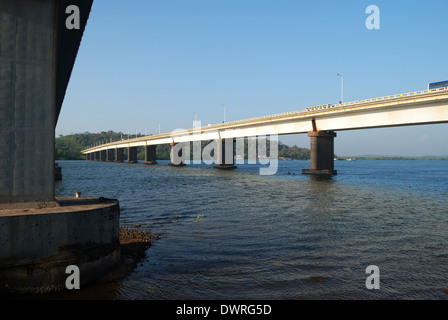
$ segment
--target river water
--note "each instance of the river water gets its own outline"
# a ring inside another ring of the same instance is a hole
[[[240,164],[236,170],[223,171],[204,164],[176,168],[161,160],[158,165],[75,161],[57,161],[62,168],[63,180],[56,182],[56,196],[74,196],[78,190],[85,196],[115,198],[120,201],[122,227],[139,225],[142,230],[158,234],[160,238],[148,249],[146,259],[122,282],[111,287],[85,290],[84,295],[107,299],[390,299],[448,299],[448,161],[359,161],[335,161],[336,176],[321,179],[301,174],[301,170],[309,167],[309,161],[280,161],[277,174],[270,176],[259,175],[259,165]],[[378,289],[368,289],[366,268],[373,265],[379,268]]]

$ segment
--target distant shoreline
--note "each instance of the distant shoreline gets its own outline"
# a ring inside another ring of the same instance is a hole
[[[379,156],[377,157],[339,157],[334,161],[345,161],[368,160],[413,160],[436,161],[447,161],[448,157],[442,156],[444,157],[435,157],[437,156],[431,157],[395,157]],[[310,161],[310,159],[299,159],[287,158],[279,157],[278,161]],[[84,159],[58,159],[54,161],[87,161]],[[166,159],[156,159],[159,160],[168,160]],[[247,160],[249,159],[244,159]]]
[[[439,160],[448,160],[448,156],[425,156],[417,157],[395,156],[362,156],[358,157],[339,157],[334,160],[350,160],[348,159],[355,160],[426,160],[430,161]]]
[[[448,156],[425,156],[417,157],[395,156],[357,156],[353,157],[347,156],[342,156],[344,157],[338,157],[333,159],[336,161],[345,161],[368,160],[426,160],[424,161],[448,160]],[[308,161],[311,159],[298,159],[282,157],[279,157],[279,160],[286,161],[293,161],[295,160]]]

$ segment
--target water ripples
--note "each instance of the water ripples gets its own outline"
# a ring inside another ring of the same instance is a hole
[[[147,252],[147,257],[128,278],[115,289],[114,296],[119,299],[447,299],[448,277],[446,271],[448,256],[447,244],[448,208],[447,198],[448,162],[409,162],[373,161],[337,162],[339,175],[328,179],[320,179],[287,172],[298,172],[309,163],[296,161],[281,161],[278,174],[274,176],[259,176],[253,167],[241,165],[234,171],[217,171],[210,166],[171,168],[162,160],[158,166],[133,165],[109,163],[60,161],[63,171],[63,180],[56,184],[57,196],[73,196],[76,191],[82,191],[82,196],[101,196],[120,199],[122,225],[130,226],[138,225],[143,229],[161,234],[160,240],[156,241]],[[368,290],[365,286],[366,277],[365,268],[370,265],[380,266],[381,290]],[[201,222],[193,223],[199,214],[203,214]]]

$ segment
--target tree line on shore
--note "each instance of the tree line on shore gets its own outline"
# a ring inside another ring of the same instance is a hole
[[[87,132],[68,135],[61,135],[55,139],[55,160],[84,160],[87,158],[82,153],[83,150],[96,145],[143,136],[140,134],[135,134],[133,135],[110,131],[104,132],[92,133]],[[278,156],[280,159],[303,160],[308,160],[310,157],[310,150],[307,148],[303,148],[296,146],[290,147],[278,141]],[[168,145],[158,145],[156,151],[156,158],[159,160],[170,160],[170,146]],[[137,156],[139,160],[143,160],[145,155],[143,148],[138,148],[138,152]],[[244,144],[244,158],[247,159],[248,155],[248,143],[246,138]],[[270,141],[267,139],[266,147],[268,157],[270,154]],[[203,147],[209,143],[209,141],[202,141],[201,145]],[[236,150],[236,153],[242,153],[242,150]],[[190,152],[193,153],[193,148],[190,148]]]
[[[90,147],[108,142],[118,141],[144,136],[140,134],[126,134],[119,132],[108,131],[104,132],[92,133],[87,132],[68,135],[61,135],[55,139],[55,160],[85,160],[86,158],[81,151]],[[278,141],[278,158],[282,160],[310,160],[310,150],[307,148],[302,148],[295,145],[291,147],[284,144]],[[356,160],[448,160],[448,156],[427,156],[417,157],[395,156],[373,156],[356,156]],[[158,145],[156,151],[156,158],[159,160],[170,160],[170,146],[168,145]],[[142,147],[138,149],[138,159],[143,161],[145,154],[144,150]],[[248,142],[245,138],[244,149],[244,159],[248,159]],[[270,141],[267,139],[266,148],[269,157]],[[339,157],[334,154],[334,158],[345,160],[354,157]],[[210,142],[208,141],[201,141],[202,148]],[[191,146],[190,150],[191,154],[189,158],[193,159],[193,149]],[[236,150],[237,155],[242,156],[242,150]]]

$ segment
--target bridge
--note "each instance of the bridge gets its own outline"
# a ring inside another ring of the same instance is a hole
[[[120,255],[119,238],[119,203],[102,198],[56,198],[54,184],[54,132],[82,38],[89,18],[93,0],[1,0],[0,5],[0,143],[2,150],[0,158],[0,292],[32,293],[66,289],[67,265],[79,266],[82,285],[91,282],[118,263]],[[448,122],[448,89],[444,87],[437,90],[423,91],[333,105],[310,107],[303,110],[224,123],[109,143],[84,150],[88,160],[123,161],[124,148],[128,148],[128,162],[137,162],[136,151],[138,147],[146,147],[146,163],[156,163],[155,153],[157,145],[168,143],[172,145],[172,160],[184,150],[179,146],[194,141],[217,140],[217,168],[223,169],[234,168],[233,141],[247,137],[308,133],[311,139],[311,168],[303,173],[334,174],[333,153],[335,132],[342,130]],[[66,20],[73,4],[80,10],[80,29],[66,28]]]
[[[111,142],[91,147],[82,151],[88,160],[123,162],[124,149],[127,149],[128,163],[137,163],[137,147],[145,147],[145,164],[156,164],[156,145],[171,144],[171,164],[176,165],[185,165],[185,145],[191,142],[216,140],[217,144],[216,161],[218,169],[235,168],[234,157],[234,145],[235,139],[250,137],[308,133],[311,141],[311,154],[310,169],[302,170],[303,174],[337,174],[333,160],[335,131],[401,126],[448,123],[448,87],[424,90],[331,105],[312,106],[301,110],[209,125],[204,127],[196,127],[186,130],[178,130],[171,132]],[[180,161],[173,160],[180,157]]]

